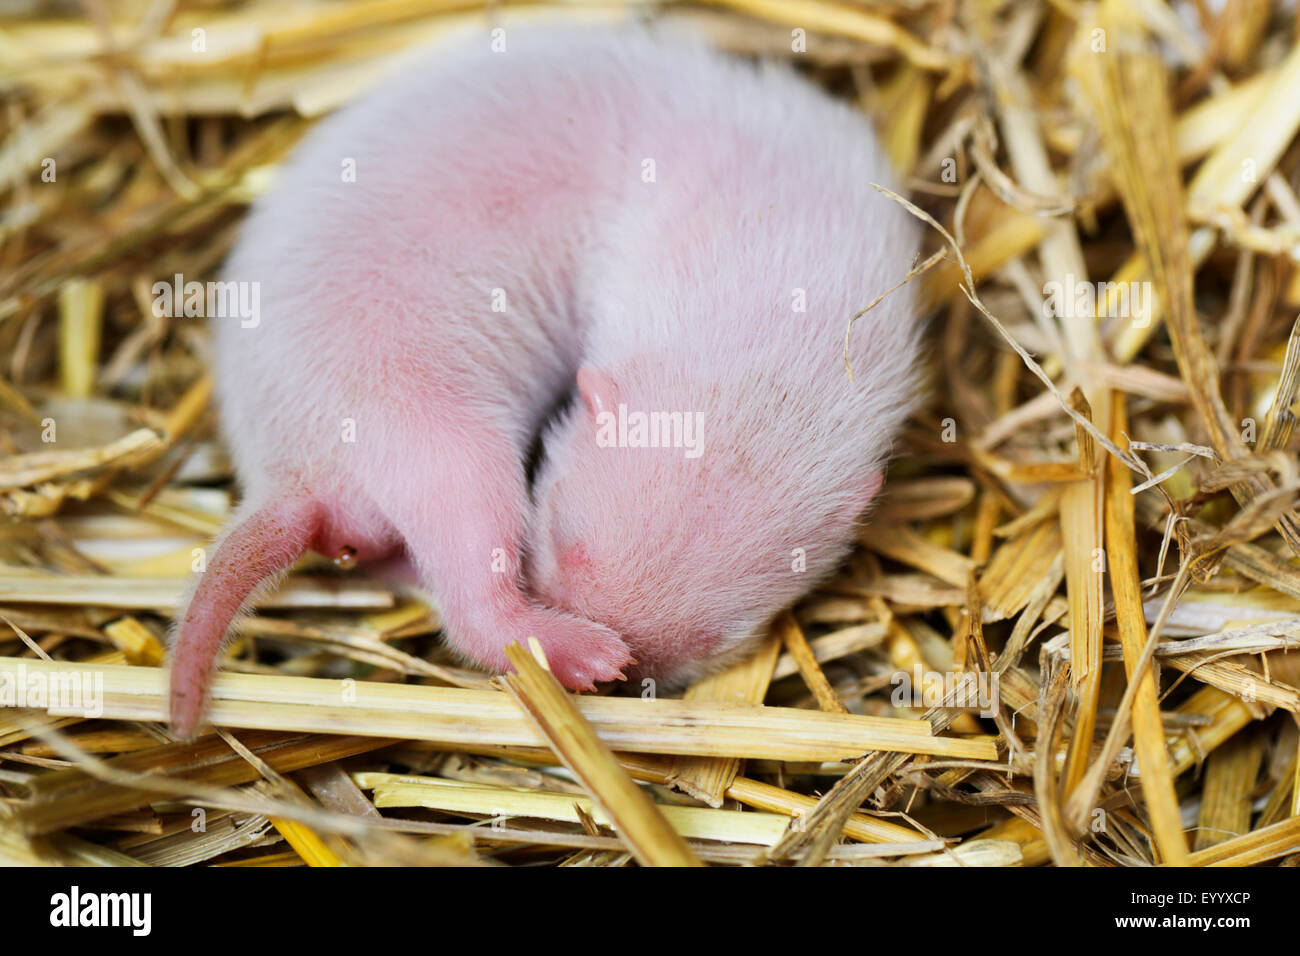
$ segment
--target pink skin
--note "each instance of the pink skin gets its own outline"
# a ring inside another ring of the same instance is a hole
[[[653,384],[664,372],[653,363],[649,371],[628,363],[614,375],[580,372],[579,385],[602,387],[605,393],[581,391],[582,402],[547,434],[547,458],[538,475],[528,563],[529,586],[545,600],[619,632],[638,662],[628,675],[666,687],[678,686],[748,651],[774,614],[792,603],[839,564],[854,540],[859,518],[880,487],[882,472],[868,466],[847,477],[838,468],[821,445],[853,443],[847,422],[824,433],[799,425],[818,414],[787,388],[781,401],[767,401],[755,382],[713,382],[698,388],[676,383],[669,392]],[[599,410],[621,403],[630,408],[693,408],[702,412],[709,443],[693,461],[676,448],[602,447],[597,442]],[[765,431],[781,437],[780,448],[763,449]],[[813,467],[793,468],[789,462],[813,462]]]
[[[906,289],[859,323],[851,346],[857,381],[848,382],[841,361],[845,320],[907,271],[916,239],[907,216],[869,187],[890,176],[865,119],[782,71],[759,72],[693,44],[659,39],[636,29],[512,28],[506,54],[492,53],[486,34],[473,31],[315,128],[279,174],[279,184],[255,205],[223,278],[258,286],[259,321],[214,317],[219,412],[246,495],[181,616],[172,654],[172,723],[186,737],[199,727],[215,658],[241,607],[307,550],[377,559],[404,552],[442,606],[448,642],[469,660],[504,670],[506,644],[537,636],[557,677],[574,690],[635,673],[677,682],[745,649],[753,633],[839,561],[878,485],[891,438],[914,401],[917,331]],[[703,414],[703,450],[597,447],[595,417],[620,405]],[[544,429],[545,459],[530,497],[524,464],[534,437]],[[546,414],[574,390],[581,396],[548,427]],[[795,550],[806,551],[806,571],[791,571]]]
[[[171,716],[173,724],[185,737],[191,735],[201,715],[210,669],[231,622],[246,599],[265,579],[288,569],[315,537],[321,520],[321,505],[309,499],[287,499],[261,509],[231,531],[217,549],[211,569],[202,574],[183,617],[173,652],[175,661],[171,675]]]

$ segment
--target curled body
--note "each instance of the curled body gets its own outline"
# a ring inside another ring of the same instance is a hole
[[[906,287],[861,319],[851,336],[852,380],[842,361],[847,318],[907,272],[918,240],[910,217],[871,186],[892,179],[866,118],[782,68],[756,66],[724,56],[691,39],[634,28],[547,27],[511,29],[501,53],[479,32],[442,43],[380,87],[316,126],[252,210],[224,271],[226,280],[259,283],[261,311],[256,323],[214,318],[220,418],[245,494],[179,620],[172,653],[171,716],[177,730],[192,734],[200,719],[215,657],[241,606],[307,550],[366,561],[403,553],[441,605],[449,643],[479,665],[503,670],[507,643],[537,637],[555,674],[571,689],[633,674],[675,684],[743,651],[764,624],[841,561],[879,484],[892,440],[917,397],[918,318]],[[649,420],[666,438],[651,443],[637,426]],[[540,434],[541,454],[530,483],[529,456]]]

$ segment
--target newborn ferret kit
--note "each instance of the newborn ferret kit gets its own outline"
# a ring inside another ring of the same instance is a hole
[[[506,670],[505,645],[536,640],[553,675],[574,691],[628,678],[671,690],[747,654],[775,616],[840,564],[880,486],[895,434],[917,398],[918,315],[906,286],[858,321],[845,345],[849,318],[906,276],[918,246],[918,224],[877,187],[895,185],[868,118],[782,67],[742,62],[669,30],[553,26],[511,30],[504,55],[476,33],[446,42],[312,130],[250,213],[224,269],[226,280],[260,287],[258,321],[213,320],[220,420],[244,493],[179,619],[171,654],[171,723],[184,735],[198,727],[215,658],[241,606],[309,550],[345,563],[382,561],[420,583],[441,609],[446,639],[469,663]]]

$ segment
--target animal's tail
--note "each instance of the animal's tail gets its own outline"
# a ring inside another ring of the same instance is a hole
[[[263,583],[269,584],[309,549],[319,530],[323,513],[319,502],[305,496],[277,498],[259,507],[240,507],[216,545],[214,555],[200,575],[172,640],[170,667],[170,718],[174,732],[187,739],[193,735],[203,714],[217,654],[234,619]]]

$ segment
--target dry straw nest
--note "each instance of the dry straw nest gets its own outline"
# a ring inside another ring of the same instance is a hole
[[[1291,411],[1300,374],[1300,199],[1300,50],[1294,11],[1268,0],[1117,3],[949,0],[715,0],[695,3],[518,5],[471,0],[20,2],[0,25],[0,444],[0,674],[24,674],[24,686],[100,688],[98,716],[12,693],[0,715],[0,860],[35,863],[271,865],[361,863],[786,863],[858,865],[1289,864],[1300,861],[1299,672],[1288,651],[1300,633],[1300,523]],[[276,164],[314,119],[361,93],[413,48],[462,23],[505,26],[539,16],[594,20],[631,14],[691,23],[735,51],[784,59],[874,116],[930,242],[910,275],[931,307],[935,399],[910,425],[883,501],[844,572],[778,620],[756,659],[690,688],[682,700],[567,695],[521,647],[514,678],[495,681],[457,666],[437,644],[438,614],[382,581],[305,562],[242,628],[218,684],[214,734],[182,744],[164,729],[162,639],[192,564],[231,506],[230,468],[214,433],[202,322],[153,315],[153,282],[212,277],[250,200],[269,187]],[[995,695],[985,713],[959,708],[960,673]]]

